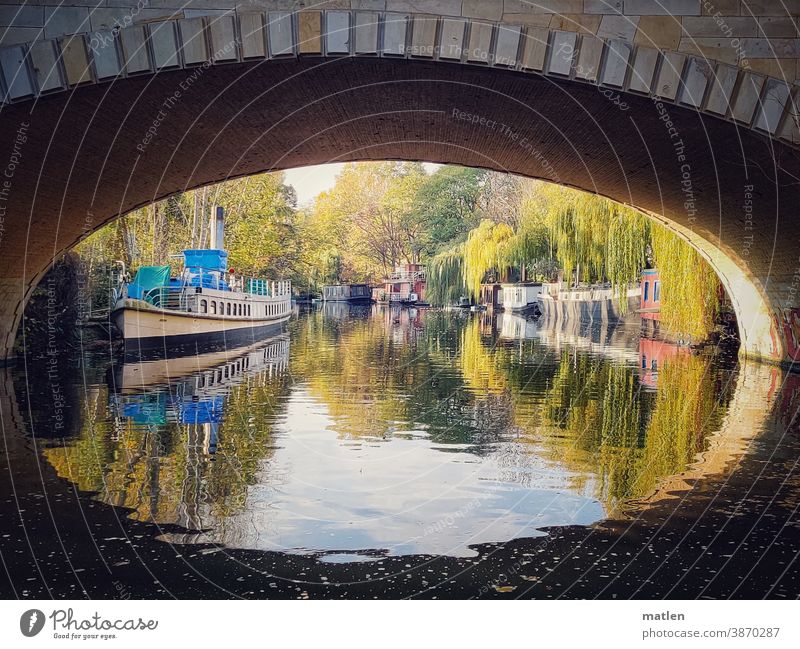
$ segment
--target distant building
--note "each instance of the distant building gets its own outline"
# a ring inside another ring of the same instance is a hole
[[[655,320],[660,320],[661,296],[661,283],[659,270],[655,269],[647,269],[642,272],[641,285],[641,293],[640,310],[643,318]]]
[[[502,289],[502,285],[498,283],[487,283],[480,286],[480,298],[479,303],[493,309],[497,309],[502,307],[503,298]]]
[[[480,286],[480,304],[492,309],[502,309],[506,311],[519,312],[538,309],[538,297],[542,290],[542,283],[521,282],[517,283],[485,283]]]
[[[416,304],[425,302],[426,284],[426,278],[425,267],[420,264],[402,264],[395,267],[395,271],[385,278],[383,288],[374,289],[373,296],[377,301],[395,304]]]

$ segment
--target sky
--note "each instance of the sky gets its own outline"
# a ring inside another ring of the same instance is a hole
[[[331,188],[335,183],[336,176],[342,169],[345,163],[332,163],[330,164],[304,167],[292,169],[285,172],[286,182],[294,187],[298,200],[298,205],[311,203],[318,194]],[[429,174],[438,169],[441,165],[433,163],[423,163]]]

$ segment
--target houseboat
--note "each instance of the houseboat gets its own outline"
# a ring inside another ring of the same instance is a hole
[[[426,280],[425,267],[420,264],[402,264],[395,267],[394,271],[385,278],[383,286],[375,290],[375,299],[379,302],[387,302],[393,305],[413,305],[425,303]]]
[[[501,285],[501,305],[504,310],[516,313],[521,313],[525,312],[536,313],[540,312],[540,306],[538,300],[542,290],[542,283],[505,283]]]
[[[323,302],[329,302],[368,303],[372,301],[372,292],[370,287],[365,284],[342,284],[338,285],[327,285],[323,287]]]
[[[622,299],[626,301],[626,308],[621,308],[618,293],[609,283],[585,285],[570,287],[561,282],[543,283],[537,300],[543,316],[546,320],[564,320],[612,322],[623,319],[626,313],[636,311],[640,301],[641,290],[638,285],[627,287]]]
[[[209,249],[188,249],[183,251],[183,270],[176,276],[172,276],[170,266],[146,266],[140,267],[132,281],[127,282],[124,270],[113,296],[112,321],[123,334],[126,356],[137,356],[162,353],[176,356],[199,352],[202,348],[222,344],[229,348],[262,340],[281,331],[291,312],[291,283],[287,281],[273,281],[237,276],[228,266],[228,253],[223,249],[224,221],[220,210],[216,215]]]

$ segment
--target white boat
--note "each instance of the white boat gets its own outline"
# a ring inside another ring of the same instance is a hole
[[[291,282],[260,279],[236,276],[228,271],[227,260],[228,254],[222,247],[224,225],[221,214],[217,214],[216,228],[212,228],[212,249],[191,249],[183,251],[184,267],[178,277],[171,277],[169,266],[142,266],[132,281],[125,282],[125,273],[114,293],[111,318],[124,337],[126,356],[183,355],[222,345],[228,348],[254,343],[280,332],[291,313]]]

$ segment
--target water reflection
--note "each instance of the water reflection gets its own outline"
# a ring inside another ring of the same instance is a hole
[[[58,473],[107,503],[128,507],[135,518],[180,526],[185,532],[164,535],[174,542],[212,541],[232,547],[319,553],[330,561],[387,554],[429,553],[468,556],[473,544],[542,535],[550,526],[585,525],[624,514],[633,501],[651,500],[671,477],[698,465],[724,427],[736,375],[715,358],[663,351],[655,366],[642,367],[638,321],[597,326],[536,323],[517,316],[329,304],[296,317],[289,335],[239,352],[115,367],[106,381],[88,389],[77,432],[42,451]]]

